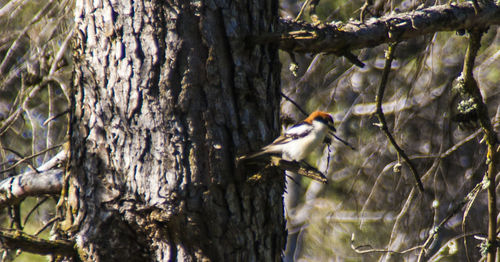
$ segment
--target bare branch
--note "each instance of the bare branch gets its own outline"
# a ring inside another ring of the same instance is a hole
[[[483,100],[479,87],[473,76],[473,70],[476,56],[480,46],[480,41],[484,30],[475,29],[470,31],[469,43],[465,57],[462,75],[459,80],[458,89],[462,96],[470,96],[473,100],[475,110],[477,110],[479,121],[484,133],[487,146],[487,162],[488,168],[486,176],[488,181],[488,226],[488,240],[490,247],[487,251],[487,261],[492,262],[496,260],[497,241],[496,230],[497,225],[496,187],[495,177],[497,173],[496,163],[498,156],[497,151],[495,147],[497,143],[496,133],[489,117],[487,107]]]
[[[270,156],[270,162],[263,168],[277,167],[283,170],[289,171],[303,176],[308,177],[319,182],[326,184],[328,183],[328,179],[319,171],[315,168],[309,165],[307,162],[303,161],[298,162],[296,161],[289,161],[285,160],[280,157],[276,156]],[[256,181],[261,178],[261,174],[257,173],[249,178],[248,181]],[[260,160],[256,162],[246,162],[245,165],[255,165],[255,164],[259,165],[263,162]],[[263,161],[267,163],[267,160]]]
[[[261,36],[253,36],[248,40],[254,43],[279,42],[282,50],[305,53],[315,53],[324,52],[337,54],[347,51],[376,46],[385,43],[395,42],[442,31],[452,31],[477,27],[482,28],[500,24],[500,8],[488,1],[489,6],[483,6],[477,15],[472,3],[466,2],[456,5],[440,5],[414,11],[390,15],[375,19],[374,18],[364,22],[352,21],[345,24],[341,23],[335,23],[314,25],[299,21],[281,19],[278,30],[274,33]]]
[[[43,154],[54,149],[59,147],[63,145],[64,144],[60,144],[49,148],[47,148],[37,153],[23,158],[18,161],[14,164],[8,168],[4,170],[0,171],[0,174],[8,172],[14,169],[19,165],[33,158]],[[37,171],[36,168],[35,171]],[[11,149],[10,151],[12,151]]]
[[[292,99],[286,95],[282,92],[280,92],[281,96],[285,98],[288,101],[294,105],[303,115],[307,117],[310,114],[308,113],[303,109]]]
[[[34,236],[38,236],[39,234],[45,230],[51,225],[55,222],[61,219],[61,217],[57,216],[54,217],[48,221],[38,230],[34,234]]]
[[[359,20],[363,22],[364,22],[365,18],[365,15],[368,7],[372,5],[373,5],[373,1],[371,0],[366,0],[362,7],[361,6],[360,13],[360,18]]]
[[[443,158],[445,158],[449,156],[458,149],[465,144],[469,142],[475,138],[480,134],[481,130],[479,129],[475,131],[475,132],[468,136],[464,139],[460,141],[456,144],[450,148],[445,152],[438,157]]]
[[[49,199],[49,197],[45,197],[40,200],[35,205],[26,215],[24,219],[23,225],[27,224],[28,221],[32,214],[44,203]]]
[[[58,194],[62,188],[63,172],[62,168],[37,173],[33,171],[16,176],[7,178],[0,183],[0,208],[9,205],[15,204],[27,197],[32,196],[37,196],[45,194]]]
[[[355,243],[355,236],[354,232],[351,236],[351,249],[357,253],[359,254],[374,253],[390,253],[403,254],[422,248],[421,246],[417,246],[401,251],[397,251],[386,249],[381,249],[373,248],[369,245],[367,245],[355,246],[354,241]]]
[[[288,161],[283,159],[279,159],[277,166],[278,166],[282,169],[299,174],[299,175],[311,178],[312,179],[322,183],[327,184],[328,182],[327,178],[319,171],[315,168],[311,166],[304,161],[296,162],[298,161]],[[275,162],[273,158],[273,160],[273,165]]]
[[[294,20],[295,21],[301,20],[300,19],[306,7],[310,4],[311,0],[308,0],[304,1],[304,2],[300,10],[298,15],[297,16]]]
[[[57,194],[61,191],[63,180],[63,168],[53,168],[58,164],[65,160],[67,153],[63,150],[43,165],[37,169],[41,173],[38,173],[31,171],[15,176],[7,178],[0,182],[0,208],[4,207],[4,206],[18,203],[25,198],[31,196],[36,196],[46,194]]]
[[[421,192],[424,192],[424,188],[420,178],[412,162],[401,147],[399,146],[390,132],[388,128],[382,107],[382,102],[385,89],[392,62],[394,55],[394,51],[395,47],[392,45],[390,45],[387,52],[386,56],[386,60],[380,84],[378,88],[376,99],[376,115],[379,120],[379,125],[381,129],[384,133],[392,145],[398,153],[398,156],[402,157],[408,166],[414,177],[416,181],[418,187]]]
[[[477,184],[460,202],[456,203],[453,207],[437,226],[434,227],[427,238],[421,246],[421,250],[418,257],[418,261],[421,261],[424,257],[424,253],[427,252],[426,248],[433,240],[437,234],[439,234],[445,225],[451,218],[459,213],[465,205],[470,206],[473,202],[477,195],[482,189],[484,185],[484,181]],[[466,216],[465,214],[463,218],[463,223],[465,222]]]
[[[410,208],[410,206],[414,199],[416,195],[416,191],[413,187],[406,200],[397,216],[393,226],[388,246],[390,247],[392,244],[396,242],[397,232],[398,228],[400,227],[403,222],[403,217],[408,214],[408,212]],[[381,257],[381,261],[384,261],[389,260],[389,257],[385,257],[383,260]],[[390,256],[390,252],[386,254],[386,255]]]
[[[19,249],[26,252],[38,254],[42,255],[46,255],[53,254],[51,255],[76,256],[77,254],[74,248],[74,243],[66,240],[47,240],[37,237],[29,235],[23,232],[18,230],[14,230],[2,229],[0,232],[0,241],[3,248],[8,249]]]

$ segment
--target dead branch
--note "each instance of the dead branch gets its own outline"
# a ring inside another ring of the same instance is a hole
[[[276,158],[272,158],[272,163],[282,169],[292,172],[296,173],[302,176],[308,177],[319,182],[326,184],[328,183],[328,179],[319,171],[315,168],[311,166],[304,161],[296,162],[298,161],[288,161],[280,158],[274,157]]]
[[[26,252],[38,254],[43,255],[47,255],[51,254],[53,255],[72,256],[72,257],[77,255],[77,253],[73,246],[74,246],[74,243],[64,240],[47,240],[37,237],[26,234],[21,231],[17,230],[2,229],[0,232],[0,238],[1,246],[6,249],[19,249]]]
[[[38,168],[39,174],[35,171],[31,171],[15,176],[7,178],[0,182],[0,208],[10,205],[18,203],[25,198],[31,196],[37,196],[47,194],[56,194],[60,193],[62,186],[64,169],[61,167],[56,167],[57,165],[65,160],[66,152],[63,150],[43,165]]]
[[[442,5],[396,14],[392,14],[378,18],[373,18],[363,22],[355,21],[344,23],[339,22],[315,25],[300,21],[281,19],[278,28],[274,33],[258,36],[251,36],[248,40],[255,44],[274,42],[279,43],[282,50],[304,53],[318,53],[323,52],[336,54],[358,49],[377,46],[381,44],[405,40],[441,31],[453,31],[472,28],[485,28],[491,25],[500,25],[500,8],[489,1],[482,1],[483,5],[476,15],[473,3],[467,2],[458,4]]]
[[[38,173],[32,171],[16,176],[7,178],[0,183],[0,208],[10,205],[18,203],[25,198],[31,196],[38,196],[46,194],[58,194],[62,187],[63,169],[61,168]]]

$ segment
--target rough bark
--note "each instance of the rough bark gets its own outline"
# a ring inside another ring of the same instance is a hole
[[[247,45],[244,36],[273,32],[277,17],[277,1],[263,0],[231,1],[89,1],[77,0],[75,13],[77,28],[75,50],[74,100],[70,128],[71,151],[68,188],[63,190],[67,201],[65,207],[60,210],[66,220],[60,224],[61,233],[76,240],[82,259],[90,261],[157,261],[186,260],[274,261],[280,259],[285,240],[282,193],[284,185],[284,175],[273,169],[267,170],[260,181],[249,183],[245,173],[236,167],[234,160],[238,154],[254,150],[278,134],[279,90],[280,67],[276,45]]]

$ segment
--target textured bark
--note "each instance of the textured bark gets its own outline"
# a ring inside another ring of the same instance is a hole
[[[199,1],[89,1],[77,0],[75,10],[77,29],[75,48],[74,103],[70,126],[71,152],[71,166],[65,207],[60,210],[66,216],[60,227],[62,233],[76,240],[82,259],[90,261],[142,261],[199,260],[274,261],[280,259],[286,236],[282,200],[284,176],[275,170],[267,170],[263,179],[252,183],[247,180],[248,175],[237,169],[234,160],[238,154],[254,150],[278,134],[279,90],[280,67],[276,45],[261,45],[251,46],[244,42],[245,36],[272,32],[277,18],[277,1],[266,0],[222,1],[207,0]]]

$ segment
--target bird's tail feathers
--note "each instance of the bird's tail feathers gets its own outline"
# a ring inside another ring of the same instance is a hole
[[[237,158],[237,161],[244,161],[258,159],[258,158],[272,154],[276,154],[280,153],[273,145],[269,145],[263,148],[258,152],[253,153],[246,155],[241,156]]]
[[[258,152],[246,155],[241,156],[237,158],[238,163],[239,162],[242,161],[246,161],[255,159],[265,155],[269,153],[265,151],[260,151]]]

